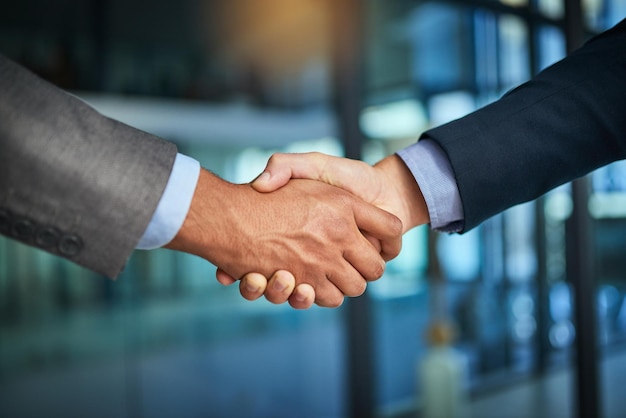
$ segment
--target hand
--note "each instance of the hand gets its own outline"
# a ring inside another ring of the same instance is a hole
[[[291,178],[305,178],[318,180],[347,190],[366,201],[394,214],[403,222],[403,233],[418,225],[429,223],[428,210],[420,189],[410,171],[399,157],[395,155],[385,158],[373,167],[363,162],[330,156],[319,153],[309,153],[305,154],[276,154],[271,157],[264,171],[251,185],[260,192],[271,192],[287,184]],[[259,289],[267,289],[265,294],[273,292],[270,286],[263,286],[263,280],[267,285],[267,278],[255,273],[242,279],[240,290],[243,296],[251,300],[255,299],[263,295],[263,291],[253,293],[245,291],[245,283],[252,280]],[[270,299],[284,301],[288,298],[293,307],[296,299],[310,298],[309,289],[297,286],[292,295],[279,297],[271,294]],[[234,280],[224,273],[218,271],[218,280],[225,285]],[[283,276],[286,281],[289,277]]]
[[[344,296],[358,296],[366,289],[366,281],[377,280],[384,271],[384,260],[379,251],[391,258],[398,254],[401,246],[401,223],[396,217],[361,200],[340,189],[318,182],[300,180],[292,182],[274,193],[259,193],[248,185],[232,185],[203,170],[187,217],[177,236],[166,247],[198,255],[212,262],[232,277],[241,277],[252,272],[258,272],[268,278],[281,269],[294,273],[298,284],[306,283],[312,287],[316,295],[315,302],[322,306],[340,306]],[[364,237],[361,230],[380,240],[380,250]]]
[[[260,192],[272,192],[287,184],[290,179],[307,179],[318,180],[344,189],[366,201],[397,216],[402,221],[403,233],[418,225],[429,223],[428,209],[418,185],[409,169],[397,155],[388,156],[372,167],[364,162],[330,156],[319,153],[306,153],[304,154],[274,154],[270,159],[264,171],[251,185]]]

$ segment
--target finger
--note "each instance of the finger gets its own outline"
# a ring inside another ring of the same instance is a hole
[[[330,157],[320,153],[285,154],[278,153],[271,156],[263,173],[256,178],[252,183],[252,187],[261,192],[270,192],[278,189],[288,183],[291,178],[308,179],[319,180],[326,161]]]
[[[316,296],[315,303],[317,305],[321,307],[332,308],[337,308],[341,306],[343,304],[344,300],[344,295],[340,293],[339,294],[329,299],[330,298],[320,298]]]
[[[351,247],[345,249],[343,253],[344,258],[362,277],[366,281],[375,281],[382,277],[385,269],[385,262],[374,246],[372,246],[368,240],[361,236]],[[358,296],[365,291],[365,287],[359,288],[354,285],[354,289],[349,296]],[[353,294],[359,291],[360,289],[361,293]]]
[[[279,270],[272,276],[268,283],[264,293],[266,299],[272,303],[281,304],[288,300],[295,288],[295,278],[289,271]]]
[[[228,286],[236,282],[237,280],[220,268],[218,268],[216,272],[216,278],[219,283],[225,286]]]
[[[250,300],[255,300],[263,295],[267,287],[268,282],[265,276],[258,273],[248,273],[241,279],[240,284],[240,293],[245,299]]]
[[[315,304],[322,307],[336,308],[342,305],[344,300],[344,294],[332,281],[333,277],[328,275],[323,282],[323,285],[314,286],[315,300]],[[351,268],[352,271],[356,273],[359,278],[361,276]],[[361,277],[360,281],[364,281]],[[341,282],[341,279],[337,280]]]
[[[362,232],[364,237],[365,237],[376,250],[379,254],[380,254],[382,250],[381,241],[376,238],[372,236],[368,233],[366,232]]]
[[[362,231],[363,235],[374,248],[377,252],[379,254],[383,257],[383,264],[385,261],[389,261],[389,259],[385,259],[383,256],[382,251],[382,245],[380,240],[370,235],[369,233]],[[386,268],[386,264],[384,264],[385,269]]]
[[[289,298],[289,304],[295,309],[309,309],[313,304],[315,300],[315,291],[311,285],[307,284],[301,284],[296,287],[294,291]]]
[[[380,240],[381,250],[381,256],[387,261],[394,258],[399,254],[402,244],[402,222],[395,216],[383,210],[371,205],[357,199],[352,199],[352,207],[355,220],[360,230]]]
[[[361,295],[365,292],[367,285],[367,281],[353,265],[344,258],[339,265],[328,270],[327,276],[327,280],[337,288],[344,296],[351,297],[356,297]],[[325,296],[321,289],[315,287],[317,300],[315,302]],[[379,254],[375,254],[375,257],[380,258]]]

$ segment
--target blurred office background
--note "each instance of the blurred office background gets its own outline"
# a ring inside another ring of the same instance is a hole
[[[592,409],[605,418],[626,416],[626,184],[626,164],[618,162],[588,176],[583,221],[573,222],[573,186],[566,185],[533,202],[514,208],[462,236],[432,235],[425,226],[406,234],[402,253],[363,297],[346,302],[341,308],[296,311],[264,301],[246,302],[235,287],[223,288],[214,279],[215,267],[198,258],[163,250],[135,252],[118,281],[111,281],[65,261],[0,237],[0,417],[19,417],[407,417],[420,415],[423,390],[416,376],[417,364],[429,348],[425,336],[434,318],[446,318],[457,328],[453,347],[467,360],[468,414],[475,417],[576,417]],[[25,0],[3,1],[0,16],[0,52],[96,106],[101,112],[178,143],[179,149],[230,181],[247,182],[257,175],[273,152],[319,151],[373,162],[416,140],[422,130],[459,117],[490,102],[565,55],[572,39],[587,38],[626,17],[626,3],[621,0],[360,0]],[[581,228],[591,232],[583,237],[591,291],[586,299],[590,321],[576,320],[575,280],[580,253],[571,248]],[[579,358],[581,327],[589,327],[593,336],[581,342],[595,349],[593,359],[581,366]]]

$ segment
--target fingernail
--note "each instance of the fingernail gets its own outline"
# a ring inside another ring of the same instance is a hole
[[[295,297],[296,301],[300,302],[304,302],[306,300],[306,296],[304,294],[296,292]]]
[[[286,289],[287,285],[279,280],[275,280],[274,285],[273,283],[273,288],[278,291],[281,292]]]
[[[259,288],[260,287],[253,284],[248,282],[247,281],[245,288],[246,286],[246,290],[252,293],[254,293],[258,292]]]

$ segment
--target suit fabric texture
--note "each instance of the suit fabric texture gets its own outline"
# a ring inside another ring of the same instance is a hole
[[[0,55],[0,233],[69,259],[78,264],[110,277],[118,275],[149,223],[167,183],[178,150],[171,143],[103,116],[80,100],[53,86]]]
[[[614,161],[626,158],[626,19],[611,29],[594,38],[563,60],[544,70],[531,80],[506,94],[499,100],[465,117],[424,133],[423,137],[433,139],[443,148],[451,163],[461,196],[465,220],[464,231],[471,229],[488,218],[514,205],[537,198],[552,188],[584,175],[597,168]]]

